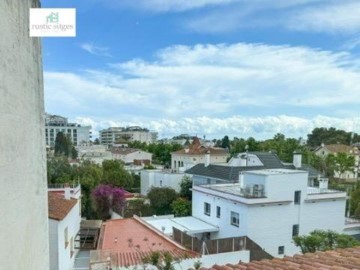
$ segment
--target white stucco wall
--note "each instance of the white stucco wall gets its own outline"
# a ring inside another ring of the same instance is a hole
[[[206,162],[205,161],[205,155],[182,154],[178,154],[172,153],[171,156],[172,157],[171,166],[172,169],[179,169],[180,167],[184,167],[188,169],[197,164]],[[225,155],[210,155],[210,162],[211,164],[222,163],[226,163],[228,155],[224,154]]]
[[[46,181],[46,162],[44,128],[44,109],[41,46],[39,38],[29,38],[29,8],[37,6],[38,1],[30,0],[1,0],[0,5],[0,91],[1,95],[0,100],[0,182],[2,186],[0,190],[0,211],[1,215],[0,222],[0,261],[1,269],[7,269],[26,270],[30,269],[49,270],[48,229]]]
[[[218,192],[218,195],[214,194],[214,190],[199,189],[193,188],[193,203],[192,212],[194,216],[204,221],[217,226],[220,228],[219,232],[210,234],[212,239],[242,236],[247,236],[261,246],[267,252],[273,256],[280,257],[284,256],[278,254],[278,246],[285,246],[285,254],[290,256],[301,251],[293,244],[292,237],[293,225],[299,225],[299,234],[303,235],[307,234],[316,229],[329,230],[334,230],[341,233],[343,231],[345,222],[345,194],[336,193],[332,194],[312,195],[307,195],[307,174],[299,171],[292,174],[268,175],[263,175],[249,174],[245,182],[249,184],[255,182],[257,176],[260,182],[265,179],[266,194],[271,201],[278,201],[280,202],[270,204],[264,203],[249,205],[236,201],[234,196],[224,193]],[[231,211],[239,213],[239,227],[232,225],[230,221]],[[301,204],[294,204],[294,192],[301,189]],[[211,205],[211,211],[210,216],[204,214],[204,205],[205,201]],[[216,208],[218,205],[221,209],[221,215],[219,219],[216,215]],[[247,201],[266,202],[262,199],[251,199]],[[315,199],[318,197],[327,197],[327,199]],[[312,197],[315,200],[307,200]]]
[[[149,191],[152,187],[168,187],[173,189],[177,192],[179,192],[181,188],[180,185],[181,181],[185,174],[183,173],[173,173],[156,170],[145,170],[141,171],[141,194],[145,196],[146,196]]]

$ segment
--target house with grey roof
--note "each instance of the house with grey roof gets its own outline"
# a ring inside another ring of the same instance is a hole
[[[210,162],[206,163],[197,164],[185,172],[188,174],[192,174],[194,185],[212,184],[231,183],[235,183],[239,182],[239,175],[244,172],[249,171],[269,169],[294,169],[306,171],[308,172],[308,186],[314,186],[314,180],[318,178],[321,173],[310,165],[302,163],[302,155],[299,153],[294,153],[293,163],[283,163],[276,154],[271,152],[246,152],[244,153],[240,153],[231,158],[227,164],[211,164]]]

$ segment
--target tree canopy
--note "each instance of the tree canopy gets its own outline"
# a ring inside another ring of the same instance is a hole
[[[326,231],[320,230],[313,230],[309,235],[303,236],[297,236],[293,239],[296,246],[300,247],[302,253],[331,250],[338,248],[347,248],[356,246],[360,245],[360,242],[354,238],[348,235],[338,233],[330,230]]]
[[[159,215],[171,214],[172,210],[171,207],[171,203],[176,199],[177,199],[178,195],[174,189],[166,187],[152,187],[149,192],[147,196],[150,201],[151,206],[153,207],[156,214]]]
[[[58,132],[56,136],[55,143],[55,155],[63,155],[67,157],[70,157],[74,159],[77,158],[77,152],[71,141],[70,137],[65,135],[63,132]]]
[[[308,134],[308,139],[307,144],[312,147],[316,147],[321,145],[321,143],[328,144],[344,144],[348,145],[352,142],[353,143],[358,142],[360,141],[360,137],[357,133],[352,134],[351,132],[347,132],[343,130],[339,130],[333,127],[327,128],[322,127],[318,128],[314,128],[310,134]]]

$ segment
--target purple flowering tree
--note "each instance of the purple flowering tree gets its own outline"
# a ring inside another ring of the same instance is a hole
[[[93,190],[92,194],[93,206],[100,219],[105,220],[110,218],[112,210],[120,215],[123,215],[124,210],[126,206],[125,193],[123,189],[117,187],[113,187],[110,185],[99,185]]]

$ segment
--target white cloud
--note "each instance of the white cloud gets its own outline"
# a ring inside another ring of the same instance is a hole
[[[105,47],[103,47],[97,46],[92,43],[83,43],[79,45],[81,49],[82,49],[91,54],[101,56],[111,57],[111,55],[109,52],[109,48]]]
[[[177,120],[163,119],[148,121],[133,122],[127,121],[111,121],[107,120],[99,121],[95,121],[89,118],[78,117],[74,120],[78,123],[86,125],[91,125],[95,131],[94,134],[97,136],[99,130],[112,126],[123,126],[140,125],[159,132],[159,137],[170,137],[184,133],[201,136],[206,135],[207,138],[219,138],[225,135],[247,138],[252,136],[258,139],[272,138],[274,134],[279,133],[285,134],[289,137],[305,137],[316,127],[334,127],[348,131],[352,131],[360,133],[360,117],[348,118],[340,118],[323,116],[319,115],[312,118],[293,117],[285,115],[261,117],[247,117],[236,115],[228,118],[213,118],[204,116],[193,118],[181,118]]]
[[[247,131],[239,128],[249,115],[252,122],[252,128],[256,128],[262,132],[271,126],[271,133],[278,128],[288,130],[299,125],[301,129],[309,115],[327,114],[338,118],[337,111],[347,110],[347,115],[358,116],[358,107],[360,103],[360,70],[359,59],[348,53],[338,53],[301,47],[275,46],[239,43],[230,45],[225,44],[186,46],[171,46],[156,53],[153,63],[138,59],[111,65],[111,70],[90,70],[78,73],[45,72],[46,109],[51,113],[67,114],[71,117],[80,116],[96,120],[96,124],[109,120],[150,126],[163,132],[184,132],[199,127],[192,132],[201,133],[215,133],[224,130],[234,131],[232,127],[243,132]],[[295,115],[301,119],[290,123],[277,115]],[[274,118],[261,117],[274,114]],[[243,118],[234,116],[242,114]]]
[[[325,32],[332,33],[356,33],[360,32],[360,1],[329,1],[330,3],[300,10],[293,14],[293,17],[289,19],[287,26],[292,29],[303,31]]]

